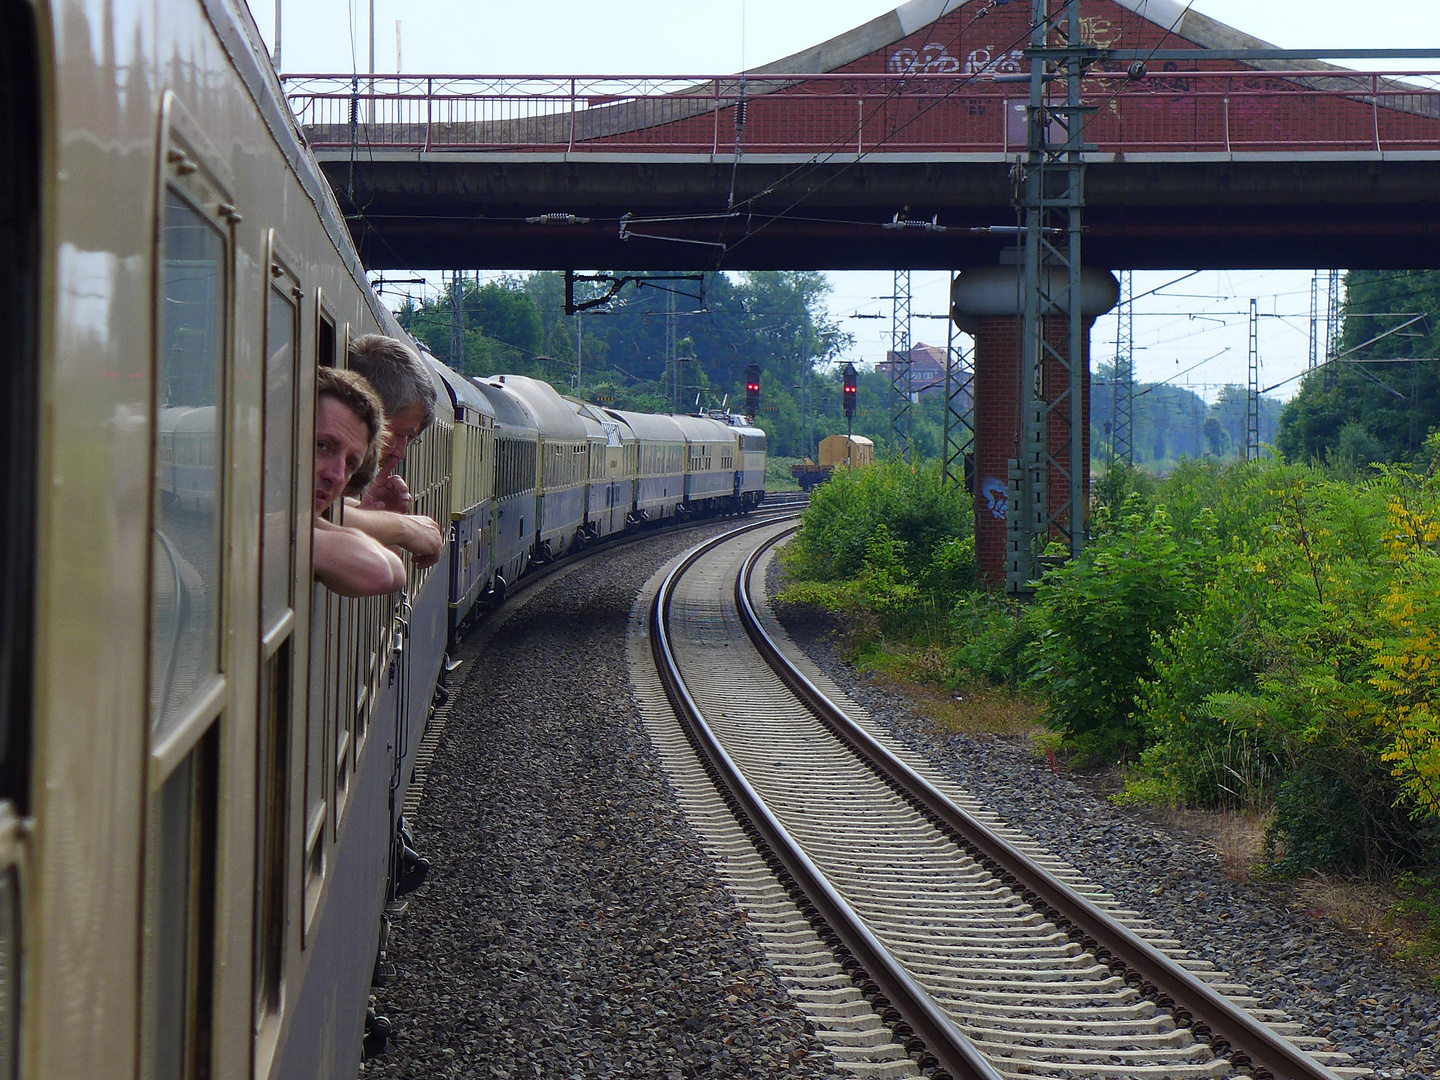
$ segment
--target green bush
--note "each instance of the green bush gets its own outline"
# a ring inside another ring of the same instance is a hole
[[[814,580],[837,580],[860,575],[880,526],[884,524],[889,538],[904,545],[899,557],[908,575],[917,580],[929,573],[939,547],[973,534],[973,508],[969,494],[957,486],[943,486],[937,465],[912,466],[897,460],[849,470],[837,470],[828,482],[814,490],[801,533],[787,549],[786,566],[797,577]],[[947,557],[952,568],[957,568],[964,556],[953,550]]]
[[[1116,525],[1101,535],[1080,557],[1048,573],[1038,587],[1029,617],[1037,634],[1022,656],[1030,668],[1029,681],[1047,700],[1047,722],[1082,759],[1111,760],[1135,754],[1143,744],[1143,729],[1137,717],[1136,695],[1142,680],[1151,674],[1156,636],[1167,632],[1198,600],[1200,545],[1192,541],[1183,547],[1175,540],[1169,516],[1162,507],[1143,514],[1140,496],[1130,496]]]

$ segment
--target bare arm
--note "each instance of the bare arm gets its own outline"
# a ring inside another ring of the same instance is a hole
[[[444,545],[444,537],[437,523],[429,517],[374,509],[366,509],[347,502],[344,513],[345,526],[357,529],[386,547],[401,548],[411,553],[418,569],[429,567],[438,561]]]
[[[338,526],[318,516],[314,518],[314,572],[317,579],[330,590],[346,597],[365,597],[387,594],[405,588],[405,572],[401,560],[383,545],[356,529]]]

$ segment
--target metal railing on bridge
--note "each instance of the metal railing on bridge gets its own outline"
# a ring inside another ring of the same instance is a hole
[[[693,77],[377,75],[285,75],[286,96],[315,149],[512,152],[541,154],[818,155],[922,154],[1011,155],[1024,151],[1028,86],[1002,73],[906,73]],[[1171,63],[1134,80],[1125,71],[1089,71],[1085,98],[1096,106],[1086,128],[1087,141],[1100,154],[1384,153],[1440,152],[1440,72],[1366,73],[1336,69],[1268,71],[1183,70]]]

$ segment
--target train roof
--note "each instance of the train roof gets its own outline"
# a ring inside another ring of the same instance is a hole
[[[574,409],[577,415],[585,425],[591,438],[601,438],[609,445],[619,445],[623,442],[634,441],[635,437],[628,427],[620,421],[608,415],[603,408],[567,395],[562,398]]]
[[[673,417],[657,414],[648,414],[606,409],[606,413],[612,417],[625,423],[638,438],[652,441],[679,442],[685,440],[685,434]]]
[[[708,417],[685,415],[676,415],[669,418],[681,428],[688,440],[705,442],[722,441],[728,442],[733,446],[735,442],[735,433],[732,428],[718,420]]]
[[[523,429],[532,434],[538,434],[540,425],[526,401],[507,387],[497,382],[487,382],[477,378],[472,382],[491,405],[498,425],[506,427]]]
[[[493,423],[496,416],[495,409],[476,385],[442,363],[426,350],[422,350],[422,355],[428,362],[434,376],[438,378],[448,393],[457,421],[476,414],[488,416]]]
[[[536,419],[541,435],[547,438],[568,439],[582,439],[586,437],[585,426],[570,405],[548,382],[521,375],[500,375],[488,380],[492,385],[498,384],[524,401]]]
[[[194,432],[215,434],[215,405],[205,405],[203,406],[174,406],[162,407],[159,411],[158,425],[161,431],[180,433]]]
[[[847,437],[852,444],[862,446],[874,446],[874,442],[867,437],[853,435]],[[843,442],[847,439],[846,435],[837,434],[826,437],[820,441],[823,443],[829,443],[835,440]]]

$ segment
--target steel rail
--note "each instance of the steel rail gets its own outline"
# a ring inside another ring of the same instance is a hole
[[[894,1025],[897,1038],[906,1039],[906,1050],[920,1054],[921,1068],[934,1067],[933,1080],[1001,1080],[1000,1075],[933,999],[910,976],[823,875],[750,785],[707,723],[679,673],[669,634],[668,611],[678,581],[692,566],[722,544],[771,522],[743,526],[697,546],[666,576],[652,603],[649,635],[656,668],[670,702],[715,783],[747,831],[753,831],[759,853],[776,869],[782,866],[809,904],[801,910],[832,947],[839,943],[850,954],[841,962],[878,1012]]]
[[[1088,899],[1044,869],[1036,861],[960,807],[858,725],[788,660],[761,624],[750,596],[750,578],[762,553],[789,533],[780,533],[751,553],[736,578],[735,597],[741,620],[753,644],[784,683],[818,718],[890,787],[926,815],[982,865],[1145,996],[1167,1010],[1199,1038],[1207,1038],[1217,1056],[1227,1057],[1235,1067],[1252,1069],[1257,1080],[1335,1080],[1339,1077],[1115,920]]]

